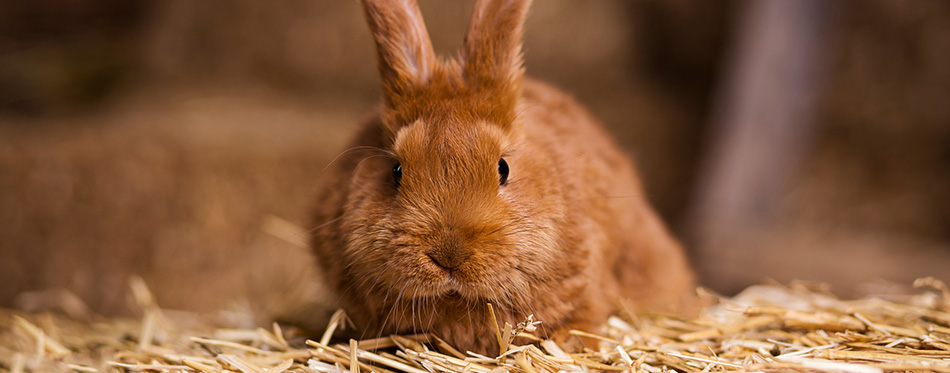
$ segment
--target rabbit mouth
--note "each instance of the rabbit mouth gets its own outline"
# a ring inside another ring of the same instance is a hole
[[[469,269],[459,269],[449,270],[433,265],[422,278],[403,279],[410,281],[406,285],[411,288],[415,298],[441,298],[447,300],[479,301],[496,297],[506,291],[503,286],[496,284],[491,280]]]
[[[451,288],[453,289],[443,290],[425,298],[435,299],[452,304],[469,304],[487,302],[489,298],[485,295],[481,294],[477,289],[470,288],[466,289],[459,289]]]
[[[472,301],[488,299],[497,294],[497,290],[492,295],[493,291],[475,283],[469,283],[464,281],[460,281],[456,276],[449,274],[445,284],[432,295],[449,300],[463,300]]]
[[[415,288],[414,295],[418,298],[439,298],[465,300],[466,299],[470,300],[479,298],[482,292],[474,286],[461,280],[454,273],[449,272],[441,274],[440,279],[434,279],[427,281],[418,282],[414,285],[410,285],[410,288]]]
[[[448,275],[447,282],[444,287],[439,293],[441,293],[437,295],[449,298],[459,298],[457,299],[468,298],[462,294],[467,294],[473,292],[467,285],[458,280],[458,279],[453,273],[449,272]]]
[[[444,297],[448,299],[449,300],[460,300],[462,299],[462,295],[456,290],[449,290],[449,291],[445,293]]]

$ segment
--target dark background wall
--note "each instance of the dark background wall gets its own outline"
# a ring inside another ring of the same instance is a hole
[[[249,0],[225,1],[12,0],[0,3],[0,285],[0,304],[36,308],[57,300],[36,291],[65,287],[98,312],[124,313],[128,275],[142,275],[166,307],[211,310],[227,307],[250,307],[265,318],[323,302],[307,252],[294,231],[313,227],[307,213],[320,172],[378,101],[373,49],[357,1],[292,0],[276,3]],[[528,21],[525,48],[528,74],[563,87],[600,117],[638,162],[651,200],[687,244],[706,285],[728,293],[766,279],[827,281],[844,294],[860,290],[858,285],[877,278],[905,282],[922,275],[950,276],[950,145],[950,3],[943,1],[838,0],[810,10],[821,21],[774,23],[753,21],[796,11],[794,1],[666,1],[612,1],[536,0]],[[459,45],[473,2],[421,1],[436,49],[449,54]],[[750,73],[758,60],[767,69],[806,71],[799,80],[813,84],[780,84]],[[743,142],[733,129],[730,113],[746,107],[764,108]],[[764,104],[730,97],[787,97],[806,97],[812,105],[788,115],[789,99]],[[772,124],[798,134],[796,147],[764,146],[783,143],[785,137],[757,131]],[[778,174],[762,173],[750,160],[775,158]],[[749,170],[747,178],[732,182],[723,170]],[[742,149],[741,158],[717,157],[724,149]],[[736,203],[724,197],[731,192],[750,196]],[[797,45],[786,39],[805,31]]]

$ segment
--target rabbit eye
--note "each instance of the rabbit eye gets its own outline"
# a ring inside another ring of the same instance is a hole
[[[397,162],[394,167],[392,173],[393,171],[393,179],[395,183],[396,186],[398,187],[400,183],[402,175],[402,170],[401,163]]]
[[[505,185],[507,181],[509,174],[509,167],[506,161],[503,158],[499,160],[498,166],[498,170],[500,177],[500,185]]]

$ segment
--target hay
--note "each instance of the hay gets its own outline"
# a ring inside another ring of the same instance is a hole
[[[345,325],[345,314],[337,311],[323,337],[313,341],[275,323],[270,329],[217,329],[197,316],[160,310],[139,281],[132,284],[144,316],[139,320],[108,319],[77,321],[64,316],[0,311],[0,369],[18,373],[27,371],[126,372],[341,372],[422,373],[457,372],[485,373],[505,371],[530,373],[563,371],[698,372],[737,371],[815,371],[853,373],[897,371],[950,372],[950,290],[934,279],[920,279],[914,284],[923,289],[899,298],[868,297],[847,302],[822,291],[807,286],[756,286],[704,309],[696,319],[685,319],[661,315],[626,315],[611,318],[599,332],[573,331],[578,338],[589,338],[598,349],[566,354],[555,342],[534,337],[539,322],[530,317],[517,325],[497,325],[498,357],[459,352],[431,334],[396,336],[331,345],[332,334]]]

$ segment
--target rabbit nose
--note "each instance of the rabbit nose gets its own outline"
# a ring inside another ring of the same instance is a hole
[[[441,255],[437,252],[431,252],[427,254],[430,259],[438,266],[444,269],[448,270],[452,270],[456,268],[458,264],[458,260],[454,258],[450,255]]]
[[[458,244],[450,241],[444,243],[428,253],[427,254],[430,259],[437,265],[442,268],[448,270],[456,270],[467,260],[469,256],[465,249]]]
[[[456,270],[464,260],[463,255],[457,250],[435,250],[435,251],[428,253],[429,258],[437,265],[442,268],[448,270]]]

